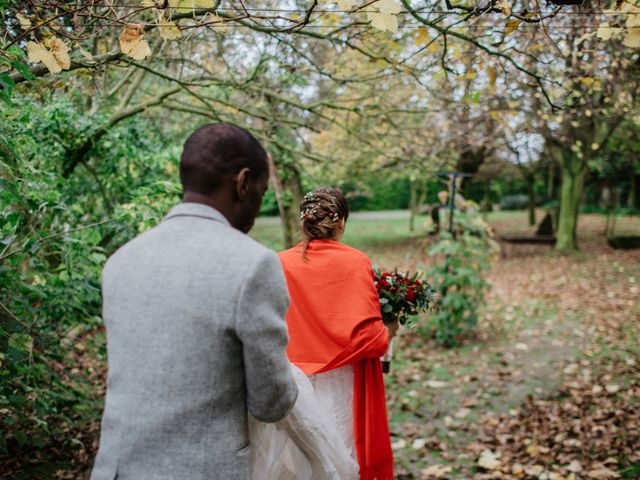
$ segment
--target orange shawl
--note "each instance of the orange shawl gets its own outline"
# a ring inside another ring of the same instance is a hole
[[[388,334],[381,320],[380,306],[370,261],[365,254],[337,241],[325,240],[313,240],[307,251],[307,260],[303,259],[301,244],[279,254],[283,267],[292,303],[286,317],[290,338],[287,352],[290,360],[307,375],[320,373],[350,364],[354,366],[354,430],[361,480],[393,480],[393,457],[390,443],[381,363],[379,359],[385,352],[389,341]]]

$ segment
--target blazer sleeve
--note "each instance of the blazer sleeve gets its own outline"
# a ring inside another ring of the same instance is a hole
[[[239,295],[236,307],[236,328],[237,334],[243,345],[243,352],[246,388],[247,408],[254,417],[264,422],[274,422],[280,420],[289,412],[296,400],[298,391],[285,350],[288,343],[287,327],[284,318],[289,305],[289,300],[286,284],[279,259],[274,252],[266,252],[252,267],[247,274]]]

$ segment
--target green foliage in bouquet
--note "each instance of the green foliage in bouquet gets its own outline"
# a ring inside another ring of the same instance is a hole
[[[475,210],[469,213],[457,212],[454,218],[455,239],[449,232],[442,233],[440,241],[428,250],[428,255],[436,257],[436,261],[427,273],[437,296],[438,308],[430,318],[431,333],[433,333],[437,342],[447,347],[456,346],[464,335],[470,333],[477,324],[478,310],[483,303],[489,285],[483,275],[489,268],[498,251],[498,245],[492,238],[492,231]]]

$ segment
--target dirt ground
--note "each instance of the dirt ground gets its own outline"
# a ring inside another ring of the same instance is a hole
[[[640,251],[613,251],[603,238],[604,216],[586,215],[581,220],[579,233],[580,253],[563,256],[544,246],[518,246],[509,248],[508,257],[499,259],[488,276],[492,285],[476,336],[457,349],[445,350],[417,334],[406,331],[399,340],[399,351],[387,380],[388,401],[398,478],[526,478],[537,479],[640,478]],[[369,252],[380,265],[398,265],[404,268],[421,268],[431,260],[424,254],[426,239]],[[640,218],[618,219],[617,230],[624,233],[640,232]],[[514,232],[512,217],[491,222],[499,233]]]

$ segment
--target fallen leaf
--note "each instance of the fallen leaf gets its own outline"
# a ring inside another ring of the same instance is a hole
[[[526,467],[525,468],[524,470],[527,475],[538,477],[544,471],[544,467],[540,465],[531,465]]]
[[[583,469],[579,461],[575,460],[572,460],[569,465],[566,467],[568,471],[576,473],[580,473]]]
[[[477,463],[481,468],[488,470],[497,470],[501,468],[501,462],[493,452],[489,450],[484,450],[481,454],[479,459]]]
[[[447,386],[448,386],[448,382],[436,380],[429,380],[425,382],[426,386],[437,389],[439,388],[443,388]]]
[[[443,478],[452,471],[452,467],[448,465],[433,465],[422,470],[421,469],[421,474],[422,478]]]
[[[458,410],[455,415],[458,418],[465,418],[472,411],[468,408],[462,408]]]
[[[423,449],[426,445],[427,443],[427,439],[421,438],[416,438],[413,442],[411,448],[415,450],[419,450]]]
[[[400,439],[392,443],[391,446],[393,450],[398,450],[406,447],[407,443],[406,440],[402,439]]]
[[[603,479],[620,478],[620,475],[616,472],[604,467],[592,470],[591,470],[586,474],[590,478],[599,479]]]

